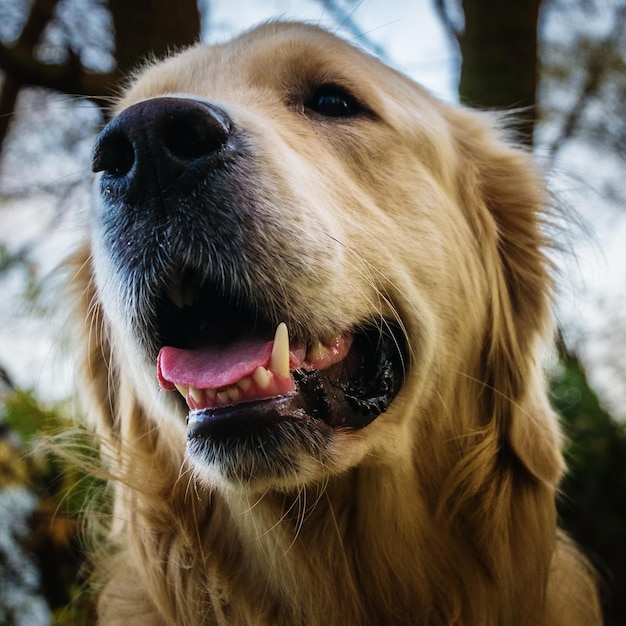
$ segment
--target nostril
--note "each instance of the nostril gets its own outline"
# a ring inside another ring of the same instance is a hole
[[[229,152],[230,139],[233,129],[232,122],[226,112],[212,104],[184,98],[170,97],[158,97],[139,102],[125,109],[104,128],[96,141],[92,156],[92,171],[105,173],[99,183],[100,188],[109,198],[114,196],[135,205],[151,202],[154,196],[159,203],[163,189],[178,194],[188,193],[213,172],[219,170]]]
[[[92,160],[92,172],[98,172],[102,171],[112,176],[117,177],[121,177],[127,174],[131,169],[135,161],[135,151],[133,145],[126,135],[120,132],[113,132],[101,136],[94,149]]]
[[[174,115],[170,116],[164,126],[163,133],[164,148],[173,156],[182,161],[189,161],[213,154],[221,149],[228,139],[228,127],[208,110],[203,107],[178,112]]]

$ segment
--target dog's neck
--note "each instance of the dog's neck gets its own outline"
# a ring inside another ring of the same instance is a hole
[[[440,440],[436,457],[419,451],[412,462],[368,461],[341,475],[291,493],[267,492],[261,494],[203,489],[159,441],[145,436],[140,440],[149,458],[158,459],[164,480],[151,491],[128,488],[120,483],[116,498],[121,511],[115,532],[123,546],[135,546],[124,555],[126,566],[113,572],[110,593],[128,594],[128,580],[135,580],[136,593],[159,610],[163,623],[293,626],[400,625],[415,623],[415,616],[430,626],[449,624],[464,614],[463,624],[478,624],[481,607],[492,606],[494,624],[511,607],[532,603],[540,613],[552,538],[551,491],[529,482],[513,503],[508,496],[506,473],[502,475],[502,485],[483,495],[444,488],[456,459]],[[511,541],[510,528],[497,525],[488,513],[496,506],[506,509],[506,519],[515,519],[522,541]],[[528,539],[546,544],[535,560],[523,551]],[[546,518],[536,516],[536,498],[545,499]],[[441,509],[440,493],[447,492],[454,509]],[[128,517],[129,497],[136,513]],[[521,552],[508,551],[509,545],[520,545]],[[129,467],[129,475],[136,481],[139,474]],[[214,615],[208,622],[200,616]],[[429,442],[438,435],[429,432]]]
[[[420,525],[428,524],[432,516],[418,507],[419,499],[410,496],[410,491],[420,489],[416,477],[399,476],[390,468],[362,467],[325,483],[291,494],[266,494],[256,497],[233,494],[215,497],[212,514],[215,528],[229,527],[235,532],[230,543],[223,543],[217,552],[213,542],[217,569],[230,578],[231,589],[239,589],[241,594],[236,603],[248,603],[253,607],[266,606],[276,623],[283,623],[277,616],[283,614],[284,623],[313,623],[311,616],[325,615],[324,624],[392,624],[390,615],[398,615],[397,624],[404,623],[410,614],[414,615],[417,589],[423,592],[430,586],[426,569],[419,565],[426,561],[421,551],[437,549],[428,538],[436,535]],[[298,605],[286,608],[285,598],[297,599]],[[429,589],[430,602],[435,590]]]
[[[159,438],[141,438],[147,457],[160,460],[164,481],[151,494],[122,487],[118,497],[132,497],[137,514],[130,519],[124,512],[121,532],[133,534],[121,543],[139,548],[126,556],[129,565],[143,583],[147,596],[172,623],[205,623],[196,616],[214,614],[213,624],[275,626],[299,624],[332,626],[413,624],[417,614],[425,625],[449,624],[460,614],[469,616],[464,624],[477,623],[480,608],[491,601],[495,624],[499,619],[499,606],[541,605],[542,578],[549,556],[553,522],[534,516],[536,497],[547,500],[542,509],[548,511],[553,493],[529,482],[526,495],[519,494],[514,508],[509,498],[505,472],[489,493],[459,491],[446,483],[451,475],[461,475],[453,469],[459,458],[443,441],[458,442],[447,433],[428,432],[427,442],[438,440],[436,457],[419,449],[411,460],[372,455],[357,467],[341,475],[293,492],[246,493],[241,490],[210,490],[194,483],[181,458],[173,458]],[[511,542],[508,527],[497,526],[488,514],[494,506],[506,508],[506,519],[515,519],[524,541]],[[507,552],[508,545],[526,545],[526,538],[545,542],[545,549],[534,561],[522,552]],[[495,434],[492,443],[463,440],[474,451],[498,443]],[[453,508],[441,509],[440,495],[445,492]],[[181,609],[189,616],[188,622],[179,620]],[[523,569],[526,573],[523,586],[518,583]],[[497,542],[500,550],[489,548]]]

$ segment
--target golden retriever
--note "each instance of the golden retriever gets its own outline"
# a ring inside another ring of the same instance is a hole
[[[88,242],[76,256],[74,280],[83,327],[83,388],[112,484],[113,507],[101,571],[99,622],[106,625],[441,626],[591,625],[601,623],[593,575],[574,547],[556,529],[555,495],[563,467],[559,426],[548,402],[540,361],[550,336],[550,268],[545,253],[546,196],[529,156],[505,142],[492,116],[441,103],[403,75],[316,26],[270,22],[220,46],[197,45],[142,70],[132,80],[94,146],[93,167],[98,176]]]

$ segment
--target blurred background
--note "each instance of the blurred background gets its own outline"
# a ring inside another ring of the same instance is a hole
[[[556,263],[559,287],[555,308],[559,330],[558,348],[550,360],[552,402],[560,412],[569,437],[566,451],[571,470],[563,482],[560,515],[565,528],[580,542],[602,575],[608,625],[626,625],[626,232],[626,0],[399,0],[393,3],[374,0],[88,0],[0,0],[0,625],[92,624],[92,605],[81,592],[83,577],[79,511],[94,492],[94,481],[37,444],[41,436],[65,428],[79,409],[73,397],[70,329],[59,295],[64,276],[59,265],[79,239],[88,213],[91,183],[90,154],[93,139],[106,120],[111,100],[130,71],[144,60],[199,40],[219,42],[258,22],[274,18],[306,20],[323,25],[411,76],[443,100],[500,110],[516,110],[515,133],[534,153],[563,209]]]

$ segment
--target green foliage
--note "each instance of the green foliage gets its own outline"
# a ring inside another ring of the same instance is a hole
[[[615,421],[602,406],[597,396],[589,385],[584,369],[574,354],[564,353],[561,371],[553,386],[553,403],[562,416],[569,439],[565,450],[569,471],[562,484],[563,495],[559,510],[563,525],[574,538],[586,551],[603,578],[607,625],[626,624],[626,598],[622,592],[626,587],[626,467],[626,426]]]
[[[52,613],[54,626],[60,626],[93,623],[93,606],[85,590],[83,570],[84,553],[81,541],[80,513],[96,492],[103,491],[99,482],[81,471],[72,463],[56,454],[46,442],[57,433],[71,428],[70,420],[66,417],[62,406],[47,407],[38,401],[30,391],[12,390],[0,395],[0,422],[2,429],[0,440],[0,492],[4,493],[19,487],[36,497],[35,506],[25,522],[26,531],[11,539],[19,544],[16,549],[35,557],[40,576],[40,589]],[[84,450],[92,449],[92,443],[80,441],[80,435],[72,435],[72,445]],[[25,623],[9,615],[3,617],[10,620],[7,625]],[[0,560],[8,557],[0,554]]]

